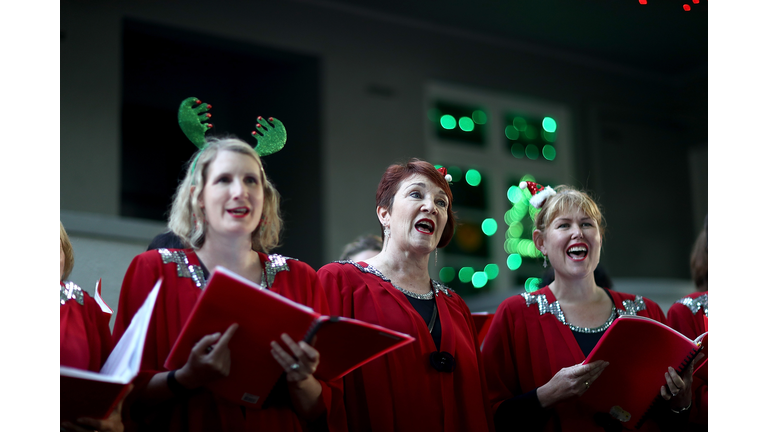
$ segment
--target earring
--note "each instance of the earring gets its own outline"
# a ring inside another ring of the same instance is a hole
[[[437,268],[438,263],[437,262],[438,249],[436,247],[435,252],[435,265]]]
[[[384,244],[383,251],[387,251],[386,250],[390,235],[390,231],[389,227],[384,227],[383,233],[384,235]]]
[[[543,266],[545,268],[547,268],[548,264],[547,263],[547,255],[543,255],[544,259]]]

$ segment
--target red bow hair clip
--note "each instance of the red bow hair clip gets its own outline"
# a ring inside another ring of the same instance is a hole
[[[449,174],[447,174],[447,168],[445,167],[440,167],[442,168],[438,168],[437,170],[445,179],[449,184],[452,180],[452,176]]]

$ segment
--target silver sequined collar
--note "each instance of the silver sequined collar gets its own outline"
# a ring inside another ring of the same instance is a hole
[[[599,327],[589,328],[576,326],[567,322],[558,300],[550,304],[547,299],[545,294],[533,295],[527,292],[520,294],[525,298],[527,308],[534,303],[538,304],[540,316],[546,313],[552,313],[562,324],[566,325],[573,331],[580,333],[599,333],[605,331],[613,322],[618,316],[631,315],[636,315],[638,311],[645,310],[646,306],[642,297],[638,295],[634,300],[624,300],[622,304],[626,310],[617,309],[614,304],[610,315],[606,322]]]
[[[172,252],[164,248],[158,250],[162,258],[164,264],[175,263],[177,266],[177,276],[191,278],[198,288],[203,289],[206,284],[202,267],[198,265],[191,265],[187,256],[183,250],[179,250]],[[277,273],[290,270],[286,260],[295,259],[277,254],[271,254],[263,264],[263,272],[262,285],[270,288],[273,284]]]
[[[83,294],[83,290],[77,285],[73,282],[69,281],[65,281],[63,285],[60,282],[60,306],[62,306],[69,300],[74,299],[78,304],[83,305],[84,303]]]
[[[708,293],[707,293],[695,298],[686,297],[675,302],[680,303],[689,308],[694,316],[702,308],[704,315],[708,317]]]
[[[451,292],[455,292],[454,290],[432,279],[431,280],[432,289],[430,292],[423,294],[418,294],[395,285],[390,279],[385,276],[376,268],[370,264],[366,267],[363,267],[354,261],[348,260],[338,261],[336,263],[345,264],[351,264],[364,273],[372,274],[389,283],[394,287],[407,296],[421,300],[431,300],[441,292],[447,296],[452,297]]]

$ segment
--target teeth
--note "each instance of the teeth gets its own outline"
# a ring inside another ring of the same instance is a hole
[[[574,252],[587,252],[587,248],[582,246],[576,246],[574,247],[570,248],[566,251],[569,253]]]

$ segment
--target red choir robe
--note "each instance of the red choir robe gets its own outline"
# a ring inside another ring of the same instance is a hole
[[[103,311],[94,299],[74,283],[69,281],[60,283],[60,365],[99,372],[110,353],[113,347],[109,324],[111,313]]]
[[[217,397],[205,389],[199,389],[187,397],[173,399],[149,413],[135,408],[130,415],[134,397],[142,392],[153,375],[167,370],[163,365],[204,287],[203,273],[197,256],[192,249],[159,249],[145,252],[134,258],[124,278],[114,331],[115,341],[121,336],[158,279],[163,276],[163,284],[158,295],[153,315],[147,333],[140,374],[134,382],[135,386],[125,405],[124,418],[127,429],[174,431],[293,431],[310,430],[310,426],[291,409],[285,382],[282,378],[275,391],[282,394],[282,401],[259,410],[245,409]],[[323,314],[329,313],[325,295],[314,270],[306,264],[293,259],[258,253],[266,272],[265,283],[269,289],[293,301],[306,305]],[[326,409],[326,421],[329,431],[346,431],[341,379],[334,382],[322,382],[322,399]],[[277,389],[282,384],[282,392]]]
[[[670,308],[667,314],[668,325],[691,339],[694,339],[708,330],[705,324],[705,318],[708,314],[708,291],[690,294],[674,303]],[[690,417],[692,430],[705,430],[708,426],[708,382],[694,375],[693,384],[693,398]]]
[[[453,291],[442,287],[435,298],[442,331],[440,350],[454,357],[456,365],[454,372],[439,372],[431,366],[429,356],[437,349],[423,317],[417,312],[403,293],[378,276],[362,270],[367,263],[330,263],[317,271],[327,294],[332,314],[354,318],[413,336],[416,340],[360,367],[344,377],[345,402],[349,429],[353,431],[488,431],[493,429],[478,341],[471,313],[462,299]]]
[[[561,369],[579,364],[586,359],[569,326],[562,324],[552,312],[541,315],[536,302],[527,307],[525,298],[521,295],[515,295],[503,301],[496,311],[493,321],[484,341],[483,356],[491,404],[494,413],[505,400],[527,393],[547,383]],[[586,416],[580,411],[575,399],[557,404],[544,429],[548,431],[596,431],[603,432],[603,428],[596,425],[590,416]],[[656,303],[638,296],[643,302],[638,302],[637,296],[608,290],[618,311],[622,310],[634,315],[643,316],[665,323],[664,313]],[[548,303],[552,304],[557,300],[548,286],[529,294],[533,296],[545,295]],[[640,430],[658,430],[653,422],[646,421]]]

